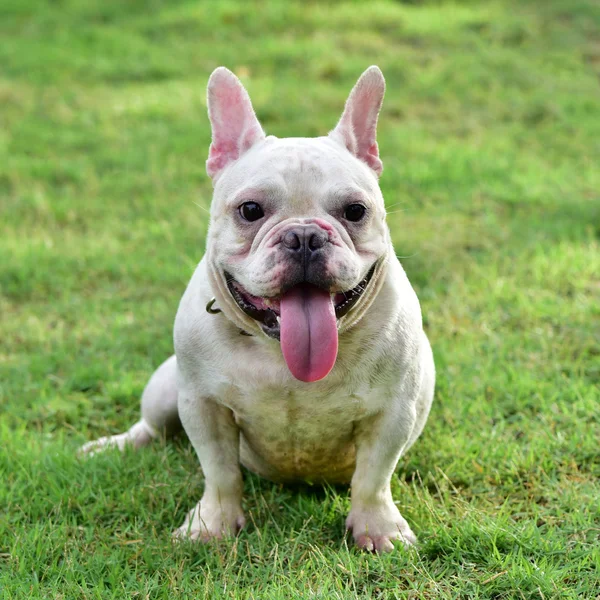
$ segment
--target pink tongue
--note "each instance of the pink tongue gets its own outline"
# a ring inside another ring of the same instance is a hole
[[[281,297],[280,308],[280,340],[284,358],[293,376],[302,381],[313,382],[324,378],[332,369],[336,361],[338,346],[337,325],[334,306],[329,293],[309,284],[301,284],[293,288]]]

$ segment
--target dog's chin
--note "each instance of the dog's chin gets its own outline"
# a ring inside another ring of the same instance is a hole
[[[289,292],[298,286],[309,286],[313,285],[304,281],[298,283],[294,286],[286,286],[279,295],[268,297],[260,297],[252,294],[230,274],[226,272],[224,274],[229,292],[238,308],[248,316],[257,321],[265,334],[274,339],[280,340],[280,304],[283,293]],[[361,300],[368,288],[376,268],[376,263],[371,268],[365,277],[354,287],[350,290],[330,293],[335,315],[338,320],[348,314]],[[322,286],[313,286],[322,290]]]

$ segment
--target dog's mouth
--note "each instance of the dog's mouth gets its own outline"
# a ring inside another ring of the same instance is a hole
[[[251,294],[229,274],[225,273],[228,288],[236,303],[243,312],[260,323],[262,329],[268,336],[280,341],[284,357],[293,375],[303,381],[315,381],[326,376],[333,367],[337,354],[337,320],[346,315],[359,301],[365,292],[375,272],[375,264],[363,280],[351,290],[332,293],[328,290],[305,282],[300,283],[274,297],[258,297]]]
[[[261,324],[263,329],[268,336],[280,340],[281,301],[282,295],[271,297],[258,297],[251,294],[237,281],[230,274],[225,273],[228,288],[234,300],[241,310]],[[331,300],[334,310],[336,319],[343,317],[354,307],[362,296],[373,276],[375,269],[375,264],[359,284],[350,290],[343,292],[330,293]],[[322,288],[305,283],[300,283],[292,289],[303,286],[323,291]],[[287,290],[284,295],[291,291]]]

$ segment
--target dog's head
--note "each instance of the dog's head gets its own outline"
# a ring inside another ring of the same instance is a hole
[[[332,368],[337,355],[338,333],[357,322],[374,298],[390,245],[383,200],[378,182],[382,167],[376,140],[377,121],[385,89],[383,76],[377,67],[370,67],[360,78],[350,95],[339,123],[328,136],[316,138],[285,138],[267,137],[256,117],[247,92],[234,74],[222,67],[214,71],[208,85],[208,106],[213,135],[206,170],[215,183],[207,248],[210,281],[220,306],[227,316],[247,331],[260,332],[280,340],[284,357],[293,375],[304,382],[322,379]]]

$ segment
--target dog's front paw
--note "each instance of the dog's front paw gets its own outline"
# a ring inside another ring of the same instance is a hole
[[[245,516],[240,505],[236,503],[228,504],[208,501],[203,499],[188,514],[183,524],[173,532],[173,537],[178,540],[187,539],[206,543],[213,539],[220,539],[237,534],[245,524]]]
[[[383,502],[370,506],[352,507],[346,522],[346,528],[352,531],[353,537],[358,547],[369,551],[382,552],[391,552],[394,548],[393,540],[400,540],[406,546],[416,545],[417,539],[406,521],[402,516],[393,502]]]

